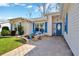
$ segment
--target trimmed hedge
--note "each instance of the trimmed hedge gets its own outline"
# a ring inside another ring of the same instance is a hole
[[[2,27],[2,30],[8,30],[10,29],[6,26]]]
[[[4,36],[6,36],[10,35],[10,31],[8,27],[7,26],[3,26],[5,27],[2,27],[1,35]]]
[[[6,30],[2,30],[1,33],[2,36],[6,36],[10,35],[10,31]]]

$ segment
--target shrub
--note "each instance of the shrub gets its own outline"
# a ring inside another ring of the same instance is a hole
[[[6,26],[2,27],[2,30],[8,30],[10,29]]]
[[[6,30],[2,30],[1,33],[2,36],[6,36],[10,35],[10,31]]]
[[[10,31],[8,27],[7,26],[3,26],[5,27],[2,27],[1,35],[4,36],[10,35]]]

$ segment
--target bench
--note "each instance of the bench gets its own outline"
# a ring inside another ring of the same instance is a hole
[[[29,39],[26,37],[21,37],[25,42],[29,42]]]

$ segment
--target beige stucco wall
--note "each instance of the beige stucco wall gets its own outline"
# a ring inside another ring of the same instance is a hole
[[[60,16],[53,16],[52,21],[52,34],[54,35],[55,32],[56,34],[56,24],[54,23],[62,22],[62,19],[61,21]]]
[[[70,6],[68,10],[65,11],[68,12],[68,33],[67,35],[64,31],[64,37],[72,51],[74,55],[79,55],[79,45],[78,47],[79,43],[79,4],[77,4],[73,3],[75,4],[70,4]]]
[[[52,36],[55,32],[56,34],[56,24],[53,23],[63,22],[62,21],[60,18],[60,15],[59,14],[55,15],[51,14],[47,16],[48,18],[48,30],[47,34],[50,36]]]
[[[22,22],[22,25],[24,30],[24,34],[31,34],[32,32],[32,25],[33,27],[32,23],[28,22]]]
[[[24,34],[31,34],[33,30],[32,26],[34,25],[30,22],[21,22],[22,27],[23,25]],[[12,30],[16,30],[13,28],[15,28],[15,24],[12,24]],[[16,26],[18,27],[18,23],[20,22],[16,22]],[[15,33],[18,34],[18,31]]]

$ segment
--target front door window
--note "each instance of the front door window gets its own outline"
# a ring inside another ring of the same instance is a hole
[[[62,23],[56,23],[56,35],[62,35]]]
[[[58,28],[59,31],[61,28],[60,24],[59,23],[57,28]]]

